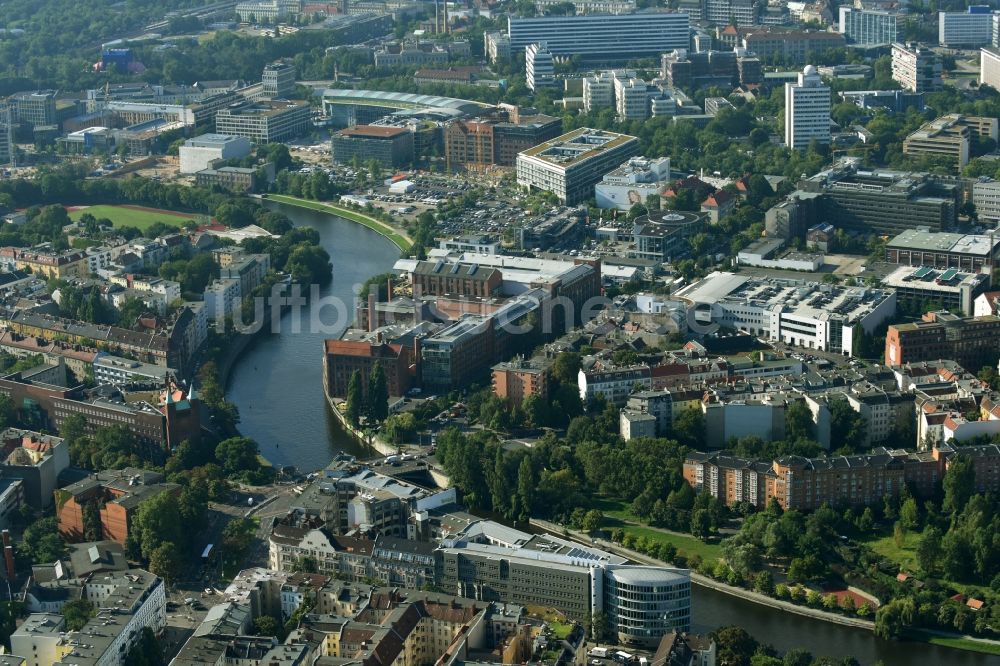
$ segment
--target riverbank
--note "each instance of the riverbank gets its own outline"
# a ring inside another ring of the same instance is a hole
[[[695,572],[691,570],[690,574],[692,584],[707,588],[754,603],[787,612],[844,626],[870,631],[874,631],[874,622],[867,620],[839,615],[777,599],[742,588],[730,586]],[[588,535],[547,521],[532,518],[531,523],[542,529],[552,532],[557,535],[567,533],[577,540],[586,543],[596,542],[601,548],[641,564],[656,566],[663,566],[664,562],[603,539],[592,540]]]
[[[394,455],[398,453],[398,448],[381,440],[377,434],[373,436],[369,439],[364,432],[356,428],[348,422],[346,416],[342,413],[334,399],[326,395],[326,400],[333,414],[345,431],[355,439],[360,445],[369,447],[378,453],[385,456]]]
[[[412,239],[403,231],[365,214],[337,204],[319,202],[285,195],[271,194],[264,194],[262,199],[334,215],[362,225],[380,234],[392,242],[402,251],[408,251],[412,246]]]

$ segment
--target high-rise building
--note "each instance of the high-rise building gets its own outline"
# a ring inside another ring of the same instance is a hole
[[[619,121],[643,120],[649,116],[650,105],[646,82],[641,79],[633,77],[619,77],[615,76],[615,90],[616,110]]]
[[[596,110],[613,107],[615,100],[614,83],[614,72],[609,70],[585,77],[582,83],[584,108],[588,114]]]
[[[897,14],[884,11],[868,10],[842,6],[839,10],[839,32],[844,35],[848,42],[862,46],[872,46],[890,44],[897,40]]]
[[[1000,50],[995,47],[985,47],[980,50],[981,56],[981,67],[980,84],[990,86],[996,90],[1000,90]]]
[[[296,71],[293,65],[281,62],[276,62],[265,66],[262,75],[263,92],[265,97],[278,98],[287,98],[294,92],[295,86]]]
[[[905,89],[919,93],[932,91],[941,89],[942,85],[941,73],[942,69],[941,63],[930,49],[912,44],[897,43],[892,44],[892,77]]]
[[[709,22],[721,26],[733,24],[741,26],[753,25],[757,23],[757,4],[752,0],[705,0],[704,7],[704,18]]]
[[[690,20],[688,14],[663,11],[644,11],[631,14],[609,15],[553,16],[525,18],[512,16],[508,18],[508,31],[511,51],[524,48],[533,43],[545,43],[552,56],[568,56],[577,55],[587,62],[611,63],[658,56],[664,52],[680,48],[688,48],[690,41]]]
[[[808,148],[812,140],[827,144],[831,141],[830,123],[831,103],[830,87],[824,85],[820,76],[814,66],[808,64],[799,75],[797,84],[785,83],[785,143],[789,148],[797,150]]]
[[[974,6],[968,8],[966,12],[946,12],[942,11],[938,13],[939,29],[939,45],[951,48],[976,47],[991,44],[993,24],[993,14],[989,7],[983,6]]]
[[[555,80],[554,60],[545,43],[533,43],[525,47],[525,66],[527,87],[533,91],[554,86]]]

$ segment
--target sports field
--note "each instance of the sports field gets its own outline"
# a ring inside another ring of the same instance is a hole
[[[109,219],[115,227],[130,226],[144,231],[157,222],[179,228],[186,220],[197,219],[197,215],[158,209],[132,206],[96,205],[87,207],[77,207],[70,210],[69,215],[73,220],[77,220],[85,213],[89,213],[98,219],[105,218]]]

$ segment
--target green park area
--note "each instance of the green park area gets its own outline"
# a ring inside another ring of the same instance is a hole
[[[693,536],[643,525],[641,520],[632,513],[629,503],[609,498],[597,498],[593,504],[604,516],[602,528],[609,531],[617,528],[636,539],[642,538],[657,544],[672,544],[677,550],[678,554],[688,558],[698,555],[704,560],[718,559],[720,555],[720,546],[716,543],[706,542]]]
[[[132,206],[96,205],[87,207],[78,208],[69,213],[70,218],[75,221],[87,213],[98,219],[107,218],[116,227],[131,226],[143,231],[157,223],[179,228],[186,220],[197,219],[197,215],[165,210]]]
[[[336,204],[321,203],[284,195],[271,194],[267,195],[267,199],[278,202],[305,208],[338,216],[363,225],[384,236],[405,252],[412,246],[412,241],[406,236],[385,223],[367,215]]]

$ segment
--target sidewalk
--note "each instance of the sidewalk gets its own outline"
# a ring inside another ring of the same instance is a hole
[[[732,596],[787,612],[846,626],[874,631],[874,622],[869,620],[847,617],[773,598],[759,593],[725,584],[691,570],[690,575],[693,584],[712,589]],[[540,528],[558,536],[567,533],[576,540],[586,544],[595,543],[604,549],[638,563],[656,566],[665,566],[664,562],[602,539],[592,539],[584,533],[538,519],[532,518],[530,522]]]

